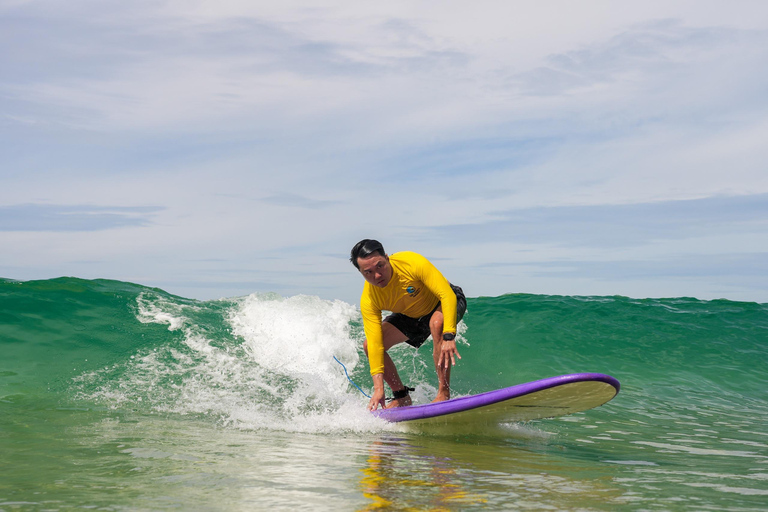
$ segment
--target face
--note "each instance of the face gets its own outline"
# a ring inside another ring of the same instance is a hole
[[[358,258],[359,269],[366,281],[375,286],[385,288],[392,278],[392,267],[387,257],[378,254],[374,254],[366,258]]]

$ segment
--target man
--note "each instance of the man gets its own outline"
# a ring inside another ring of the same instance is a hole
[[[374,391],[368,406],[370,411],[378,408],[406,406],[412,403],[408,392],[413,389],[405,386],[400,379],[396,368],[387,350],[403,341],[418,349],[431,334],[433,339],[433,358],[438,378],[438,390],[435,402],[450,400],[450,370],[456,363],[455,357],[461,358],[456,348],[456,325],[466,312],[466,300],[460,287],[451,285],[435,267],[424,257],[412,252],[400,252],[388,256],[379,241],[366,239],[356,244],[351,252],[351,261],[364,277],[365,283],[360,305],[366,338],[364,345],[374,383]],[[385,405],[384,381],[393,390],[393,399],[389,405]],[[382,321],[381,316],[383,309],[392,313]]]

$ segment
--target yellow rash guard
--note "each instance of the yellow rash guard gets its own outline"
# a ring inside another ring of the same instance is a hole
[[[390,282],[383,289],[366,282],[360,302],[365,334],[367,339],[370,371],[373,376],[384,372],[384,350],[382,334],[382,311],[390,311],[394,313],[400,313],[413,318],[419,318],[430,313],[441,303],[444,320],[443,333],[455,333],[457,305],[456,295],[443,275],[424,256],[411,252],[399,252],[388,256],[393,272]]]

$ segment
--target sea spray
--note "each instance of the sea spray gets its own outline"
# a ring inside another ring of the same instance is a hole
[[[349,384],[333,360],[334,352],[345,358],[353,368],[359,361],[357,343],[350,334],[357,308],[339,301],[323,301],[315,297],[298,296],[286,299],[272,294],[203,303],[188,303],[164,294],[143,291],[136,297],[138,322],[165,325],[172,336],[162,343],[144,347],[117,365],[76,377],[80,399],[91,399],[113,408],[130,407],[163,412],[216,417],[222,424],[254,429],[265,428],[302,431],[317,431],[323,428],[344,429],[371,428],[379,423],[365,414],[357,395],[347,392]],[[349,410],[347,422],[338,420],[342,409]]]

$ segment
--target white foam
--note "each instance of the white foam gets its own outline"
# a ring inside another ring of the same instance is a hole
[[[170,332],[179,329],[184,325],[187,318],[181,314],[183,306],[172,302],[161,297],[153,295],[149,297],[147,293],[143,292],[138,295],[137,299],[138,312],[137,319],[143,323],[153,323],[168,324]]]
[[[252,295],[230,303],[207,303],[189,304],[151,293],[143,293],[137,299],[139,322],[168,325],[168,329],[179,334],[175,339],[130,357],[120,366],[105,369],[96,376],[81,376],[81,382],[103,382],[89,397],[99,399],[114,407],[136,404],[158,411],[211,416],[229,426],[247,429],[269,429],[300,432],[325,432],[398,430],[397,426],[389,424],[370,415],[365,408],[368,399],[349,383],[342,367],[334,359],[334,355],[344,363],[351,374],[361,364],[361,333],[352,334],[352,326],[359,317],[359,311],[350,304],[303,295],[287,298],[274,295]],[[212,312],[220,315],[219,320],[230,326],[231,336],[221,334],[221,326],[200,325],[196,318],[209,318]]]
[[[280,298],[276,300],[271,296],[251,295],[244,300],[238,309],[231,312],[229,320],[234,334],[243,338],[254,360],[267,369],[305,379],[308,385],[321,381],[337,390],[347,379],[338,370],[334,355],[345,363],[348,369],[354,368],[359,362],[357,343],[350,337],[350,323],[358,314],[355,307],[338,300],[326,301],[316,297],[301,295],[284,299]]]

